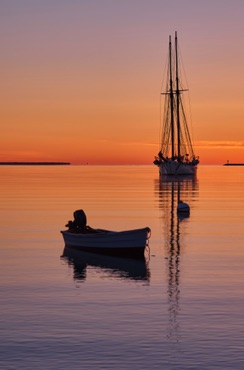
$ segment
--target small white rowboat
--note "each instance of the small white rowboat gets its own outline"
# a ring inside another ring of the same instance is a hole
[[[148,244],[148,240],[150,236],[151,231],[149,227],[138,229],[122,231],[112,231],[100,229],[93,229],[86,225],[86,218],[85,214],[82,210],[74,211],[74,221],[69,221],[67,225],[69,230],[61,231],[66,246],[72,247],[87,252],[130,257],[135,258],[144,258],[144,253],[145,249]]]

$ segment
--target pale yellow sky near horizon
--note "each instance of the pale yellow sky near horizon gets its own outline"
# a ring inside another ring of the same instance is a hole
[[[69,0],[33,2],[29,0],[11,1],[3,0],[0,5],[1,29],[0,45],[2,52],[1,60],[0,115],[1,134],[0,161],[39,161],[43,160],[98,164],[150,164],[159,150],[160,114],[160,93],[164,68],[167,56],[168,36],[178,30],[179,43],[190,92],[192,124],[195,150],[202,164],[218,164],[226,162],[244,162],[244,76],[243,72],[244,56],[243,38],[244,34],[243,14],[244,4],[241,0],[208,0],[201,2],[190,0],[174,0],[170,2],[162,0],[123,0],[95,0],[87,1]]]

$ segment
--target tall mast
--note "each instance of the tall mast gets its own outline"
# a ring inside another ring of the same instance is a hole
[[[169,36],[169,63],[170,81],[170,102],[171,120],[171,137],[172,155],[171,153],[172,159],[175,155],[174,150],[174,96],[173,87],[172,68],[172,51],[171,36]]]
[[[175,55],[176,59],[175,64],[176,82],[176,115],[177,133],[177,149],[178,161],[180,157],[180,95],[179,84],[178,65],[178,51],[177,36],[177,32],[175,32]]]

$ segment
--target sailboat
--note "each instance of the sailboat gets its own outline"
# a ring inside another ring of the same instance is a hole
[[[171,36],[169,36],[169,52],[167,76],[166,89],[162,93],[165,97],[162,129],[161,144],[160,150],[153,163],[158,167],[161,175],[192,175],[196,174],[197,166],[199,162],[199,157],[195,156],[192,142],[186,118],[186,114],[183,106],[182,93],[187,90],[182,87],[182,83],[180,79],[179,67],[178,48],[177,32],[175,32],[174,48],[172,47]]]

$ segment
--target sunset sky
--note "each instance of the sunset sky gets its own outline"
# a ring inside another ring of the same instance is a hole
[[[76,164],[151,164],[159,149],[160,111],[160,93],[168,49],[168,36],[178,30],[179,44],[190,91],[191,111],[195,151],[200,157],[201,164],[221,164],[227,161],[244,163],[244,0],[36,0],[0,0],[0,46],[1,50],[0,119],[1,130],[0,141],[0,161],[66,161]]]

